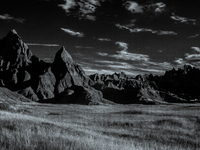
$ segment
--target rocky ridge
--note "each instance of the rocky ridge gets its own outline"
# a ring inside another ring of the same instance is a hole
[[[57,52],[53,63],[47,63],[32,54],[28,47],[22,40],[15,30],[11,30],[6,37],[0,40],[0,76],[1,86],[18,93],[34,101],[46,102],[57,103],[71,103],[94,104],[99,104],[107,102],[102,96],[101,92],[96,90],[90,86],[92,82],[79,65],[74,62],[71,56],[63,46],[58,52]]]
[[[107,75],[101,74],[103,75],[95,74],[90,76],[91,80],[95,81],[93,87],[98,90],[99,90],[103,93],[103,97],[116,103],[127,104],[139,103],[146,104],[166,103],[162,96],[161,97],[160,93],[153,87],[156,86],[154,82],[148,80],[148,76],[147,75],[145,76],[139,75],[134,78],[135,77],[128,77],[125,73],[121,72],[122,73],[115,73],[111,75]]]
[[[178,70],[173,69],[168,71],[163,75],[159,76],[150,74],[148,75],[139,75],[135,77],[127,77],[123,72],[119,74],[115,73],[112,75],[107,75],[101,74],[103,75],[96,74],[89,76],[94,82],[93,88],[100,90],[103,94],[104,98],[105,98],[118,103],[128,104],[135,103],[163,103],[167,102],[174,103],[178,103],[199,102],[200,100],[200,70],[196,68],[189,65],[185,65],[183,69],[179,68]]]
[[[74,62],[71,56],[64,47],[57,51],[53,63],[48,63],[36,57],[22,40],[15,30],[11,30],[6,37],[0,40],[0,85],[1,93],[0,101],[10,100],[9,102],[15,101],[15,95],[16,97],[16,101],[35,101],[45,103],[57,103],[68,104],[72,103],[79,104],[111,104],[115,103],[124,104],[132,104],[136,103],[149,104],[156,104],[172,102],[199,102],[200,98],[200,79],[198,78],[200,75],[200,70],[185,64],[183,69],[166,71],[164,75],[160,76],[146,75],[139,75],[135,77],[129,77],[123,72],[110,75],[98,74],[87,76],[82,68]]]

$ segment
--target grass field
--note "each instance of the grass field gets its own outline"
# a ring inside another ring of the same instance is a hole
[[[2,106],[0,113],[0,146],[1,150],[45,150],[64,150],[68,149],[87,150],[164,150],[181,150],[190,149],[195,150],[200,149],[200,104],[187,104],[165,105],[118,105],[96,106],[70,105],[39,104],[35,103],[24,103],[24,104],[9,106]]]

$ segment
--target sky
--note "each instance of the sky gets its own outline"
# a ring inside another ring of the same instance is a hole
[[[105,74],[112,74],[115,72],[124,72],[129,75],[148,74],[162,74],[167,70],[174,68],[183,67],[186,63],[198,68],[200,64],[200,2],[197,0],[109,0],[16,0],[0,0],[0,39],[4,37],[11,29],[15,29],[22,39],[28,46],[31,50],[33,54],[48,62],[53,61],[56,52],[64,45],[66,50],[70,53],[76,63],[77,63],[85,70],[86,74],[92,74],[96,73]]]

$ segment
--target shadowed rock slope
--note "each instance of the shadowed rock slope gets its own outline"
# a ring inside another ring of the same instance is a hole
[[[53,62],[54,63],[47,63],[41,60],[37,57],[33,55],[26,44],[22,40],[15,30],[11,30],[6,37],[0,40],[0,86],[8,89],[14,92],[22,95],[34,101],[46,102],[59,103],[73,103],[90,104],[94,104],[109,103],[108,101],[102,98],[103,97],[101,92],[96,90],[89,85],[94,84],[89,77],[85,73],[79,65],[75,63],[70,55],[63,46],[57,53]]]

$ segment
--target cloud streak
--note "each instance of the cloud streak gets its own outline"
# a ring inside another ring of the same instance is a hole
[[[108,56],[108,53],[97,52],[98,55],[101,56]]]
[[[77,32],[69,29],[61,28],[61,30],[62,30],[66,33],[67,33],[72,36],[75,36],[80,38],[84,37],[84,33],[80,32]]]
[[[25,21],[25,19],[19,18],[15,18],[11,16],[8,14],[2,14],[4,15],[0,15],[0,19],[2,20],[11,21],[11,20],[15,21],[19,23],[24,23]]]
[[[105,57],[103,58],[91,59],[91,56],[89,56],[85,54],[81,54],[81,55],[77,57],[80,57],[91,61],[89,62],[84,62],[83,60],[79,62],[79,63],[87,74],[93,74],[98,72],[100,74],[112,74],[115,72],[122,72],[122,71],[127,74],[130,75],[134,76],[140,74],[164,74],[165,71],[168,70],[172,69],[175,66],[168,62],[155,62],[150,60],[149,56],[146,55],[147,59],[141,59],[138,57],[138,59],[125,60],[127,59],[122,58],[118,59],[115,57],[116,59],[111,59],[112,56],[116,54],[113,54],[111,54],[99,52],[97,54],[100,56]],[[141,54],[134,54],[137,56],[141,56],[144,57],[145,55]],[[131,53],[129,54],[133,54],[135,53]],[[115,55],[118,55],[119,53],[118,54]]]
[[[80,46],[75,46],[75,48],[80,49],[94,49],[94,47],[90,47]]]
[[[128,43],[122,42],[118,42],[120,41],[114,43],[119,46],[117,47],[122,50],[120,51],[116,51],[117,54],[113,54],[109,55],[108,53],[97,52],[98,55],[101,56],[105,57],[105,56],[114,58],[128,61],[149,61],[150,59],[148,55],[133,53],[128,52]]]
[[[196,52],[200,53],[200,48],[198,47],[192,47],[190,48]]]
[[[99,41],[104,41],[108,42],[112,40],[111,39],[105,38],[98,38]]]
[[[199,34],[197,34],[187,37],[188,39],[195,38],[199,36]]]
[[[184,58],[176,58],[174,61],[177,65],[182,66],[186,64],[190,64],[190,65],[198,67],[200,64],[200,48],[198,47],[191,47],[193,53],[186,53]]]
[[[190,24],[190,23],[194,25],[196,24],[196,20],[194,19],[190,19],[185,17],[181,17],[177,15],[176,16],[173,12],[172,15],[170,18],[180,23]]]
[[[134,61],[149,61],[150,59],[148,55],[134,53],[130,53],[126,51],[117,51],[118,54],[114,54],[109,56],[117,59],[127,60]]]
[[[167,70],[171,69],[174,67],[171,63],[167,62],[157,62],[151,61],[149,55],[134,53],[128,52],[128,43],[117,41],[119,42],[115,42],[115,43],[121,51],[116,51],[117,54],[111,54],[98,52],[97,54],[100,56],[105,57],[105,59],[109,59],[107,60],[95,60],[95,63],[93,64],[99,64],[95,66],[99,68],[104,68],[104,72],[107,68],[107,70],[112,70],[113,72],[117,72],[122,71],[128,74],[133,75],[137,75],[142,73],[145,74],[151,74],[149,73],[158,74],[162,74]],[[110,61],[110,58],[114,58],[117,60],[111,61]]]
[[[52,47],[56,47],[61,45],[55,44],[47,44],[33,43],[26,43],[27,45],[32,46],[41,46]]]
[[[153,34],[160,35],[177,35],[177,33],[173,31],[169,31],[155,30],[150,29],[146,28],[137,28],[139,27],[131,28],[129,27],[124,25],[116,24],[116,28],[117,27],[120,29],[130,30],[128,31],[132,33],[148,32],[149,32]]]

